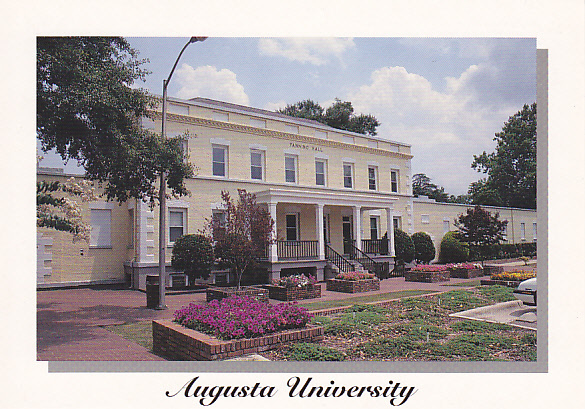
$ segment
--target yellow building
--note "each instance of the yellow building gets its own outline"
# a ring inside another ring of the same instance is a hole
[[[440,205],[413,199],[411,189],[411,145],[385,139],[334,129],[315,121],[295,118],[268,111],[200,98],[189,100],[169,99],[166,130],[168,136],[189,133],[186,145],[191,163],[197,167],[196,176],[185,182],[192,195],[167,202],[167,259],[169,263],[174,241],[179,235],[198,233],[213,214],[222,214],[221,191],[228,190],[236,197],[239,188],[256,194],[258,202],[267,208],[275,222],[276,243],[270,247],[263,264],[271,279],[293,271],[309,271],[322,281],[329,272],[328,265],[343,271],[348,266],[387,271],[393,266],[393,228],[398,227],[411,234],[416,231],[428,231],[438,246],[445,218],[454,219],[466,207]],[[158,270],[158,208],[151,209],[146,203],[132,201],[122,204],[95,201],[84,207],[84,218],[93,226],[90,243],[72,243],[69,234],[39,228],[37,249],[38,257],[37,278],[40,287],[119,281],[130,278],[134,288],[144,288],[146,274],[156,274]],[[143,119],[143,126],[160,131],[160,107],[153,114],[154,119]],[[40,170],[39,178],[50,180],[65,177],[54,172]],[[226,280],[219,271],[211,280]],[[421,214],[428,214],[428,223],[421,220]],[[535,223],[537,213],[529,211]],[[382,239],[387,233],[388,243]]]

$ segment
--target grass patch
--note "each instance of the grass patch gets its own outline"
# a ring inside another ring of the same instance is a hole
[[[439,295],[440,303],[441,307],[448,309],[454,312],[458,312],[479,307],[484,306],[489,304],[488,300],[479,297],[466,290],[454,290]]]
[[[416,321],[406,324],[399,324],[393,327],[394,330],[416,341],[426,341],[428,333],[429,340],[435,340],[444,338],[448,333],[446,329],[431,325],[429,325],[422,321]]]
[[[370,303],[380,301],[390,300],[427,294],[437,292],[430,290],[402,290],[404,291],[399,291],[387,293],[353,297],[339,300],[325,301],[303,304],[302,306],[312,311],[353,305],[358,304]]]
[[[129,324],[115,325],[110,325],[104,326],[105,329],[116,334],[149,350],[151,352],[153,348],[152,329],[152,321],[144,321],[146,322],[141,322]]]
[[[284,355],[287,360],[294,361],[341,361],[345,360],[345,355],[341,352],[335,349],[314,344],[308,343],[296,343],[285,348]]]
[[[515,300],[515,297],[513,295],[513,289],[509,287],[497,285],[492,286],[482,286],[475,289],[476,292],[480,295],[487,298],[496,303],[510,301]]]

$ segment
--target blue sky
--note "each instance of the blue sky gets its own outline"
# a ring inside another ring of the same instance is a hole
[[[470,168],[474,154],[494,151],[494,133],[499,132],[508,117],[536,100],[536,39],[482,38],[453,39],[441,38],[226,38],[219,37],[190,45],[183,55],[169,86],[169,96],[187,99],[199,96],[272,110],[305,99],[313,99],[326,108],[337,98],[352,102],[357,113],[374,114],[382,124],[377,130],[380,137],[412,144],[412,172],[425,174],[451,194],[465,194],[470,183],[484,176]],[[128,38],[131,45],[140,52],[140,57],[150,60],[145,66],[151,72],[145,83],[135,84],[155,94],[162,94],[162,79],[167,77],[177,55],[188,38],[143,38]],[[57,162],[46,156],[42,166],[54,166]],[[68,164],[68,170],[74,169],[75,164]]]

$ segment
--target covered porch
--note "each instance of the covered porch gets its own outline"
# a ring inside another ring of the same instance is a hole
[[[319,281],[324,279],[324,270],[329,264],[341,271],[346,271],[364,267],[365,270],[380,268],[376,263],[392,261],[394,256],[394,244],[393,203],[397,200],[390,195],[377,192],[369,193],[333,190],[329,191],[287,188],[272,188],[255,194],[259,203],[266,205],[275,223],[275,242],[267,248],[266,261],[271,278],[277,278],[295,270],[313,270]],[[365,218],[368,225],[363,226]]]

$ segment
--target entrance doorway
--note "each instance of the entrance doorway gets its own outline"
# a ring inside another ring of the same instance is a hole
[[[344,254],[351,254],[352,250],[351,243],[353,243],[353,227],[352,216],[343,216],[343,242]]]

